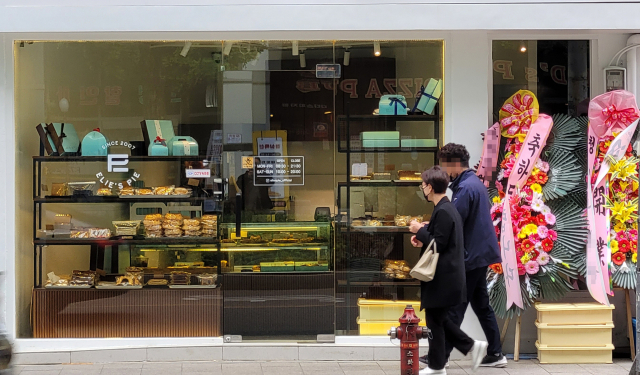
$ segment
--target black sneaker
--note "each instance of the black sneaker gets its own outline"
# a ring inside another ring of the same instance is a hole
[[[495,355],[486,355],[483,359],[480,365],[480,367],[486,367],[503,368],[507,366],[508,362],[506,358],[503,354],[499,353],[501,354]]]
[[[419,358],[420,365],[421,364],[425,366],[428,366],[429,362],[428,359],[428,355],[425,355]],[[445,367],[445,368],[449,368],[449,360],[447,360]]]

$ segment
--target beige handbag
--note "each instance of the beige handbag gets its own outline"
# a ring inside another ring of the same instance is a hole
[[[410,272],[410,276],[421,281],[426,282],[432,281],[434,277],[436,271],[437,263],[439,258],[439,254],[437,250],[435,239],[432,240],[424,253],[419,260],[414,268]]]

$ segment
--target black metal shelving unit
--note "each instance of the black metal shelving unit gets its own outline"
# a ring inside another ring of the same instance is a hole
[[[201,247],[206,246],[215,248],[217,253],[218,272],[220,275],[221,246],[218,238],[205,237],[189,238],[191,237],[169,238],[124,239],[108,238],[76,239],[68,238],[38,238],[37,231],[43,227],[42,216],[43,205],[50,204],[128,204],[140,202],[185,202],[202,206],[207,199],[218,199],[214,196],[204,197],[179,197],[165,196],[120,198],[116,196],[42,196],[42,167],[44,163],[78,163],[85,162],[90,163],[107,162],[107,156],[33,156],[33,211],[34,287],[42,287],[43,283],[42,266],[44,249],[48,246],[91,246],[91,268],[95,268],[99,261],[99,254],[104,252],[106,247],[112,247],[116,251],[118,246],[147,246],[163,247],[184,246]],[[133,162],[194,162],[206,160],[204,156],[129,156],[128,161]],[[112,258],[112,265],[117,266],[117,256]],[[224,182],[220,179],[220,183]]]
[[[435,113],[431,115],[422,114],[395,116],[365,115],[353,116],[349,115],[339,116],[337,120],[337,151],[346,155],[347,181],[338,183],[337,205],[341,214],[346,210],[346,221],[336,225],[338,236],[342,236],[345,240],[346,260],[350,263],[351,255],[351,236],[364,233],[378,235],[395,236],[394,241],[402,242],[402,237],[409,233],[408,228],[400,227],[387,227],[383,226],[373,227],[352,226],[351,207],[351,187],[401,187],[420,186],[421,181],[413,181],[395,180],[387,181],[365,180],[352,180],[351,169],[351,155],[355,153],[417,153],[422,154],[429,153],[433,154],[434,161],[437,165],[437,153],[441,144],[440,136],[441,126],[439,110],[437,106]],[[363,131],[397,131],[403,127],[397,122],[433,122],[433,138],[437,140],[436,147],[392,147],[370,148],[359,147],[352,149],[351,138]],[[352,287],[358,289],[370,287],[416,287],[420,284],[414,280],[375,280],[359,280],[351,277],[348,262],[345,270],[346,280],[338,279],[340,272],[336,272],[338,286],[346,288],[345,292],[347,305],[346,318],[346,328],[347,332],[353,329],[353,310],[358,306],[352,307],[350,295]],[[346,195],[346,206],[343,211],[341,204],[343,190]]]

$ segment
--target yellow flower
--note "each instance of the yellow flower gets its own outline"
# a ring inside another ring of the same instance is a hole
[[[633,263],[637,263],[637,253],[633,253],[632,256],[632,261]]]
[[[624,160],[624,162],[621,160],[618,164],[623,163],[622,165],[619,169],[618,178],[625,180],[630,177],[634,175],[636,171],[635,166],[635,164],[630,163],[626,160]]]
[[[611,212],[611,214],[613,218],[617,218],[621,216],[624,212],[626,210],[626,206],[623,202],[615,201],[613,206],[611,208],[610,206]]]
[[[620,181],[619,184],[622,191],[625,191],[627,188],[629,184],[629,182],[624,181]]]
[[[535,234],[537,233],[537,226],[534,224],[527,224],[524,229],[528,235]]]
[[[521,257],[521,260],[522,264],[526,264],[530,259],[530,258],[529,254],[525,254],[525,255]]]
[[[616,240],[612,240],[610,241],[611,253],[613,254],[617,253],[619,250],[618,241]]]
[[[638,181],[634,180],[632,180],[632,187],[634,192],[638,190],[639,186],[640,183]]]
[[[534,168],[532,171],[532,175],[534,175],[534,176],[538,174],[540,171],[538,168]]]
[[[619,221],[615,224],[614,229],[617,232],[624,231],[626,229],[626,225],[622,222]],[[617,242],[616,243],[617,245]]]
[[[500,203],[501,199],[497,196],[493,198],[492,201],[495,204]]]
[[[526,137],[526,135],[524,134],[519,133],[517,136],[518,140],[519,138],[520,143],[524,143],[524,141]]]
[[[523,231],[522,229],[518,235],[519,238],[521,239],[525,239],[528,235],[527,233],[526,235],[524,228]]]
[[[542,193],[542,189],[540,185],[536,183],[535,183],[531,185],[531,189],[532,191],[537,193],[540,194]]]
[[[632,228],[637,230],[638,229],[638,225],[636,221],[634,221],[632,225]]]

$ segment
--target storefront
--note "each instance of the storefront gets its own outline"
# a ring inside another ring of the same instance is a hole
[[[244,17],[263,20],[243,30],[229,24],[238,9],[233,5],[202,7],[195,4],[176,8],[193,20],[168,27],[144,26],[136,21],[170,16],[165,6],[129,7],[121,25],[92,27],[80,21],[82,11],[72,5],[66,9],[80,17],[68,27],[4,28],[0,112],[8,135],[3,172],[12,183],[5,188],[3,261],[7,331],[17,340],[17,350],[33,356],[88,350],[114,350],[124,348],[267,345],[285,341],[283,357],[304,358],[303,349],[323,346],[355,350],[359,359],[385,358],[396,354],[384,333],[393,319],[378,314],[379,301],[417,301],[420,284],[406,276],[406,267],[415,263],[419,253],[410,244],[407,222],[413,218],[428,220],[432,207],[420,194],[416,173],[435,165],[437,148],[450,141],[467,145],[473,161],[480,157],[481,136],[504,100],[522,87],[537,93],[543,111],[580,116],[588,99],[605,91],[601,70],[626,43],[629,33],[551,33],[536,25],[519,32],[468,31],[469,26],[429,26],[443,31],[410,30],[395,21],[375,32],[363,21],[320,28],[299,24],[296,11],[276,29],[263,21],[283,9],[277,5],[260,16],[252,5]],[[357,19],[388,9],[380,5],[351,5],[340,9]],[[201,9],[213,10],[221,22],[213,28],[196,13]],[[415,109],[422,86],[434,104],[431,109]],[[399,4],[403,11],[426,11],[434,5]],[[41,143],[36,127],[39,123],[55,137]],[[464,327],[479,338],[483,334],[471,317]],[[340,7],[306,5],[299,8],[327,12]],[[589,16],[598,5],[576,5]],[[124,7],[105,6],[107,18]],[[402,95],[407,103],[391,101],[385,95]],[[488,5],[469,5],[489,15]],[[536,12],[535,6],[507,5]]]

